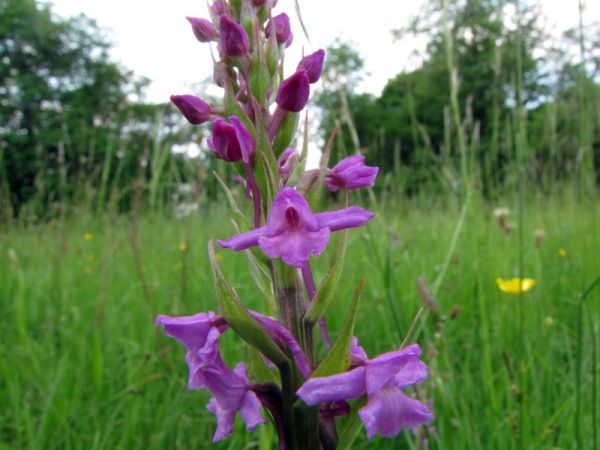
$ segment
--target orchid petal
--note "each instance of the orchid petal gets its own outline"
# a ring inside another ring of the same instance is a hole
[[[314,215],[318,222],[319,228],[328,227],[332,232],[344,229],[363,226],[366,222],[374,217],[374,213],[357,206],[353,206],[342,210],[319,213]]]
[[[236,235],[235,235],[228,239],[223,241],[219,240],[217,241],[218,245],[224,248],[228,248],[237,251],[244,250],[254,246],[258,245],[258,241],[260,237],[266,234],[266,227],[261,227],[250,231]]]
[[[366,363],[366,383],[367,393],[370,395],[378,390],[392,379],[399,376],[399,380],[402,384],[401,388],[421,381],[427,377],[427,366],[418,359],[421,352],[418,344],[412,344],[409,346],[399,350],[385,353],[371,360]]]
[[[330,376],[312,378],[308,379],[296,393],[300,397],[309,405],[315,405],[321,403],[340,401],[358,397],[365,393],[365,370],[363,366],[350,371]]]
[[[366,429],[369,440],[378,432],[385,437],[392,437],[397,435],[401,430],[403,426],[408,427],[414,427],[428,422],[432,419],[432,415],[428,408],[422,403],[404,394],[400,389],[391,383],[369,396],[368,403],[358,411]]]
[[[328,228],[322,228],[321,230],[313,232],[302,230],[287,231],[273,237],[263,236],[259,238],[259,245],[264,252],[272,258],[276,258],[281,257],[284,262],[295,267],[300,268],[308,261],[311,253],[315,256],[319,256],[325,248],[329,240],[330,233]]]

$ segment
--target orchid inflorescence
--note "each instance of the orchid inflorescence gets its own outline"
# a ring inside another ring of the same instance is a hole
[[[266,421],[261,408],[266,408],[279,433],[279,449],[335,449],[345,436],[338,433],[339,420],[365,424],[369,439],[377,433],[389,437],[397,435],[403,427],[414,427],[432,420],[430,409],[403,390],[427,378],[427,367],[419,358],[420,348],[416,343],[369,359],[353,334],[357,304],[365,280],[360,282],[345,321],[332,345],[323,315],[336,296],[349,229],[364,226],[375,214],[357,206],[348,206],[348,190],[374,186],[378,168],[366,166],[364,156],[349,156],[328,169],[329,148],[324,151],[320,169],[305,170],[307,144],[299,153],[292,145],[299,122],[299,115],[309,100],[310,86],[320,80],[325,54],[322,49],[303,57],[291,77],[283,77],[283,55],[293,39],[289,18],[284,12],[274,16],[277,0],[215,0],[210,7],[211,19],[187,17],[199,42],[216,44],[218,59],[214,61],[214,82],[224,90],[223,105],[216,107],[193,95],[174,95],[170,99],[192,125],[211,122],[211,135],[207,145],[215,157],[232,164],[237,172],[235,182],[244,186],[253,212],[250,221],[235,203],[235,227],[247,230],[217,242],[220,247],[237,251],[245,250],[253,280],[264,297],[276,305],[277,319],[246,308],[223,275],[211,240],[209,255],[220,314],[205,312],[183,317],[158,316],[155,324],[164,326],[164,334],[180,341],[187,350],[186,359],[189,369],[188,388],[209,390],[213,396],[206,407],[218,418],[214,441],[222,440],[231,434],[238,411],[250,431]],[[242,361],[231,370],[219,352],[219,336],[231,329],[250,345],[248,367]],[[330,267],[317,288],[309,261],[324,252],[333,232],[340,231]],[[332,211],[312,212],[322,198],[326,187],[331,192],[344,191],[346,207]],[[318,325],[327,354],[317,362],[314,326]],[[223,183],[231,202],[236,203],[232,191]],[[350,434],[357,427],[347,426]]]

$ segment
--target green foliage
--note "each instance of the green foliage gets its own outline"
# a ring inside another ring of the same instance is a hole
[[[149,178],[154,182],[151,202],[156,203],[159,193],[157,176],[164,177],[166,166],[179,164],[169,150],[172,144],[189,138],[189,134],[178,130],[178,117],[164,106],[136,103],[148,81],[135,79],[132,74],[111,61],[108,55],[110,46],[103,32],[94,21],[83,16],[64,20],[52,13],[50,7],[33,0],[0,0],[0,72],[2,101],[0,105],[0,152],[3,156],[0,168],[0,186],[9,191],[8,202],[13,215],[20,215],[24,206],[28,208],[27,214],[39,218],[52,217],[69,202],[93,197],[97,191],[101,196],[92,200],[98,209],[111,201],[122,209],[131,208],[134,180]],[[159,146],[169,146],[165,152],[160,152],[162,162],[158,165],[151,161],[160,154],[155,151]],[[152,169],[159,169],[158,176]]]
[[[132,221],[124,216],[81,214],[73,219],[34,227],[17,225],[0,230],[0,362],[0,446],[13,449],[116,448],[166,449],[185,443],[188,448],[242,449],[255,446],[264,426],[249,434],[239,419],[233,436],[223,443],[210,444],[216,421],[206,409],[209,393],[188,390],[184,348],[152,326],[156,314],[187,315],[215,309],[210,267],[206,254],[206,240],[230,236],[234,229],[225,230],[225,206],[213,204],[184,220],[153,214],[141,216],[137,229],[139,258],[156,305],[147,300],[131,252]],[[575,195],[531,195],[526,200],[525,274],[539,282],[524,298],[524,334],[516,336],[515,305],[518,299],[498,291],[494,278],[515,276],[517,235],[504,233],[492,215],[492,207],[476,199],[436,299],[443,323],[425,311],[411,340],[420,343],[431,377],[420,387],[420,397],[433,399],[435,434],[428,434],[431,449],[514,449],[514,420],[520,399],[525,402],[527,433],[523,448],[573,448],[574,437],[576,345],[579,295],[600,273],[597,198],[578,201]],[[392,350],[397,337],[373,255],[391,247],[391,295],[400,311],[401,328],[407,331],[422,303],[415,278],[436,279],[458,212],[451,196],[437,197],[392,198],[376,196],[385,206],[374,210],[381,219],[351,234],[342,280],[369,279],[359,301],[355,332],[369,356]],[[590,311],[584,310],[581,361],[581,404],[582,448],[591,448],[593,355],[589,321],[594,323],[597,340],[600,299],[597,288],[585,299]],[[246,307],[264,312],[262,296],[251,280],[244,259],[216,249],[222,267]],[[409,432],[390,440],[377,437],[368,442],[363,429],[349,448],[360,450],[418,448],[418,438]],[[350,306],[355,285],[341,282],[339,297],[325,313],[330,330],[340,330]],[[222,356],[232,368],[247,352],[230,331],[221,336]],[[313,269],[318,279],[326,272],[327,260],[316,259]],[[534,243],[534,228],[544,227],[547,235],[539,248]],[[520,396],[516,388],[518,374],[524,377],[526,389]],[[513,196],[507,196],[500,205],[516,209]],[[516,366],[517,351],[524,353],[524,366]],[[329,247],[321,258],[327,259],[334,250]],[[560,247],[567,249],[568,256],[558,256]],[[277,437],[273,435],[270,448],[276,448]]]
[[[585,69],[571,57],[579,36],[575,31],[565,38],[565,48],[548,51],[547,36],[539,21],[539,11],[526,5],[517,17],[504,3],[491,0],[470,0],[465,2],[449,1],[445,11],[442,2],[429,2],[408,29],[394,31],[397,39],[407,33],[425,36],[428,42],[421,67],[399,74],[388,82],[379,97],[355,93],[356,80],[360,80],[363,66],[360,56],[349,44],[336,43],[327,50],[329,64],[340,66],[336,71],[326,66],[322,91],[317,102],[323,110],[322,132],[326,139],[336,126],[341,126],[334,152],[340,158],[361,150],[369,163],[380,166],[382,171],[398,173],[398,163],[407,168],[405,190],[412,195],[424,186],[457,189],[460,154],[456,139],[460,133],[467,148],[469,171],[474,181],[489,198],[494,196],[513,183],[515,127],[513,108],[516,102],[517,71],[523,81],[520,91],[523,106],[528,113],[527,122],[534,151],[526,155],[527,169],[533,180],[547,188],[553,179],[573,179],[585,174],[586,167],[595,168],[596,178],[600,181],[600,131],[597,124],[600,34],[588,29],[584,38],[587,43],[587,64]],[[451,77],[456,81],[460,126],[453,122],[451,111]],[[450,74],[446,51],[449,44],[442,25],[445,13],[452,43],[450,64],[456,74]],[[518,47],[523,51],[518,66],[516,57]],[[343,75],[337,83],[330,73]],[[513,24],[520,19],[520,28]]]

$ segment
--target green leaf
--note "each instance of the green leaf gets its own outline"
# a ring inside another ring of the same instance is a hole
[[[308,310],[305,315],[305,320],[311,323],[316,323],[319,318],[324,315],[332,301],[341,276],[345,254],[347,246],[348,234],[348,230],[345,230],[337,243],[334,255],[334,262],[332,266],[321,282],[313,299]]]
[[[267,97],[270,86],[271,77],[264,52],[263,48],[258,37],[260,31],[257,20],[254,23],[254,33],[255,37],[254,42],[254,46],[256,50],[255,57],[252,61],[249,71],[249,84],[251,93],[258,101],[262,105],[268,105]]]
[[[276,157],[279,157],[290,144],[295,135],[299,120],[299,113],[288,112],[285,116],[273,142],[273,150]]]
[[[318,180],[315,184],[316,188],[307,193],[307,200],[309,204],[313,207],[317,204],[322,194],[324,182],[333,145],[336,135],[341,130],[337,126],[332,132],[328,140],[324,151],[321,158],[319,170]]]
[[[328,376],[346,371],[350,366],[350,356],[351,346],[357,312],[358,301],[362,291],[366,282],[365,278],[361,278],[358,286],[355,291],[351,306],[341,330],[335,342],[328,353],[315,370],[310,378]]]
[[[259,352],[253,347],[249,347],[248,364],[247,363],[249,379],[253,383],[272,383],[277,385],[279,383],[278,378],[274,372],[267,365]]]
[[[358,413],[359,409],[366,404],[367,400],[366,396],[362,396],[355,402],[349,415],[340,421],[340,430],[337,450],[343,450],[350,449],[359,432],[362,428],[362,422]]]
[[[267,333],[240,302],[235,290],[229,285],[224,277],[215,255],[213,240],[209,241],[208,250],[216,296],[220,308],[227,322],[241,338],[260,351],[278,367],[289,366],[290,362],[283,352],[279,348]]]
[[[239,207],[234,197],[233,193],[216,171],[212,171],[214,175],[224,191],[229,204],[234,213],[241,219],[245,227],[250,227],[247,219]]]
[[[266,300],[269,311],[268,312],[269,314],[276,309],[276,301],[272,286],[272,281],[268,272],[262,263],[256,257],[250,249],[244,252],[248,260],[251,278]]]

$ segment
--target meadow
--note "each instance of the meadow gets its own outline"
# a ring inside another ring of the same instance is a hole
[[[458,233],[454,235],[461,205],[450,195],[405,197],[374,193],[361,199],[360,204],[377,212],[375,221],[351,234],[340,294],[326,316],[332,330],[338,331],[360,276],[368,278],[360,304],[355,334],[370,355],[397,348],[412,327],[410,339],[424,347],[423,359],[430,367],[430,378],[419,387],[419,398],[431,402],[435,417],[430,426],[415,433],[405,431],[394,440],[376,438],[368,444],[363,431],[352,447],[356,449],[435,448],[439,449],[598,448],[598,342],[600,291],[593,283],[600,274],[600,210],[595,196],[579,196],[567,189],[550,195],[530,192],[524,199],[522,262],[524,275],[536,279],[537,285],[521,296],[500,292],[495,280],[519,275],[519,230],[503,231],[492,211],[499,206],[509,207],[508,223],[517,223],[517,198],[511,195],[494,205],[474,195]],[[191,314],[216,308],[206,250],[208,240],[226,237],[233,231],[224,202],[210,202],[184,217],[151,212],[137,216],[92,213],[86,209],[39,226],[16,223],[0,229],[0,448],[55,449],[276,448],[277,438],[271,424],[248,434],[239,420],[234,436],[213,446],[214,418],[206,409],[209,393],[186,389],[187,372],[183,349],[152,325],[156,314]],[[246,305],[265,312],[269,309],[250,280],[244,255],[218,250],[224,272]],[[248,350],[234,335],[223,335],[222,346],[225,359],[234,362]],[[321,279],[329,251],[314,263],[316,279]],[[429,294],[419,291],[417,278],[424,280]],[[542,241],[536,244],[536,230],[544,230]]]

